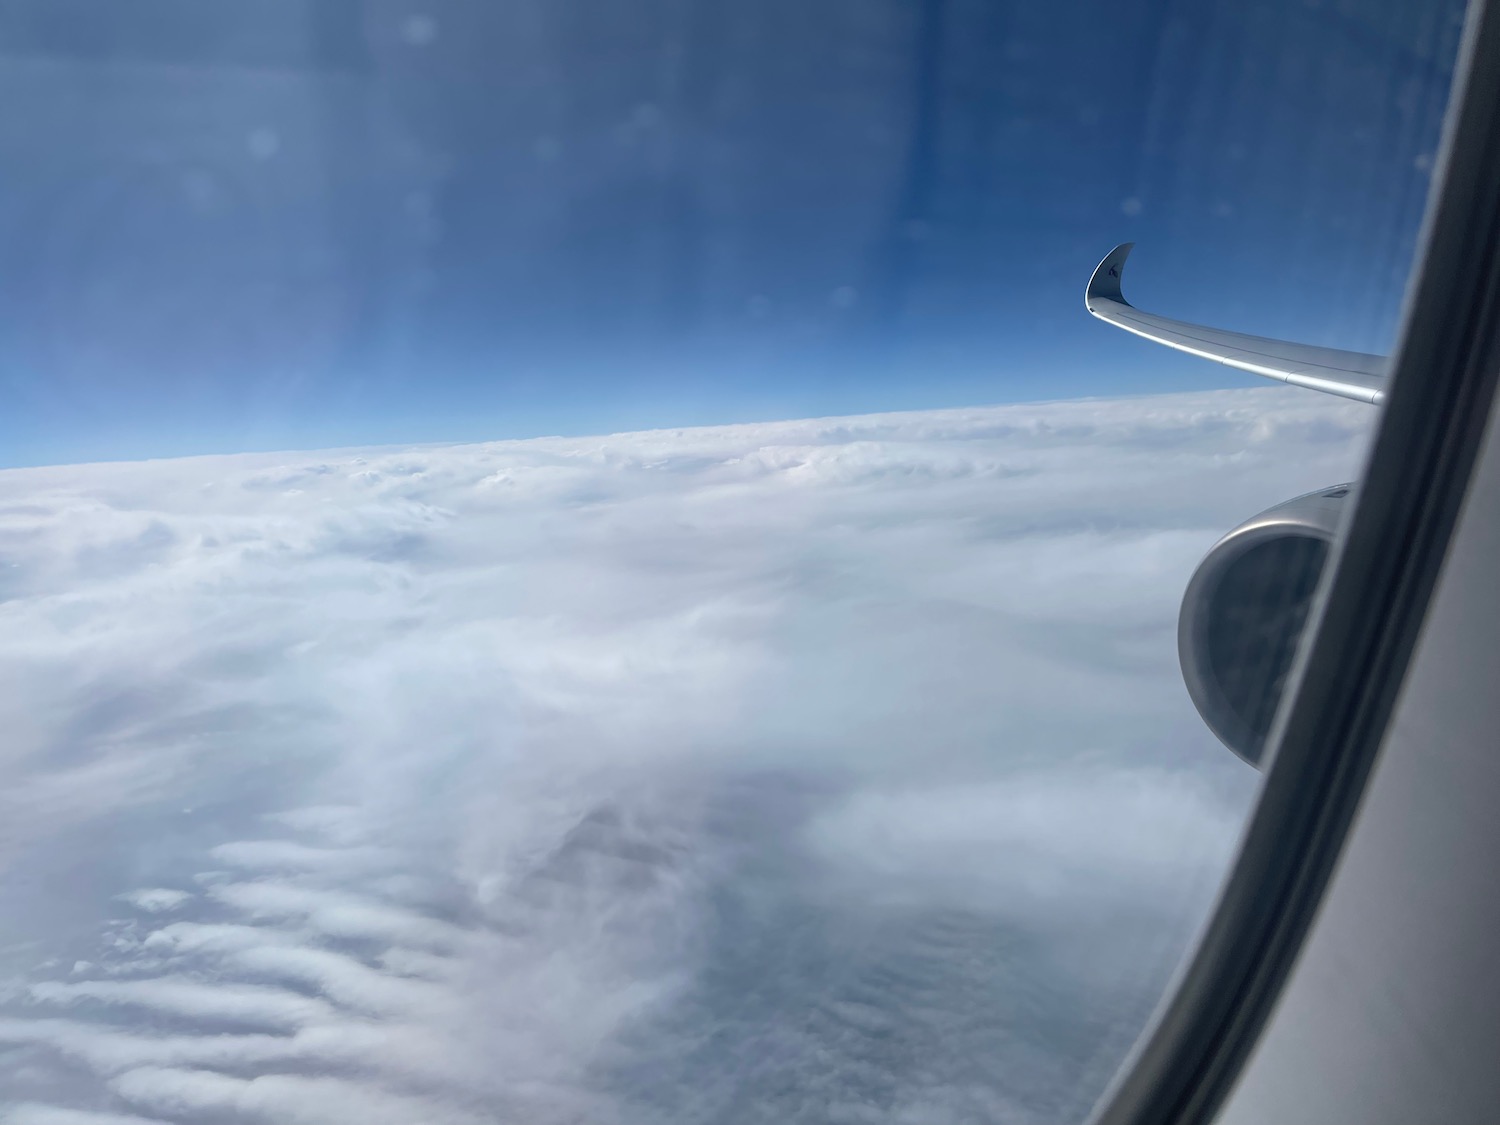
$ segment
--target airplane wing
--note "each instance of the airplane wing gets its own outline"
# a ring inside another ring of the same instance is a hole
[[[1122,295],[1121,276],[1134,243],[1124,243],[1112,250],[1093,272],[1086,293],[1086,307],[1092,315],[1125,330],[1173,348],[1240,369],[1296,385],[1372,404],[1383,402],[1389,357],[1301,344],[1211,328],[1143,312],[1127,302]]]

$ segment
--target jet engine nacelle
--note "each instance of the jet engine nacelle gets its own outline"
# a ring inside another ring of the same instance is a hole
[[[1254,766],[1259,763],[1314,595],[1351,486],[1343,485],[1300,496],[1262,512],[1223,537],[1201,562],[1189,584],[1180,611],[1178,637],[1180,663],[1189,693],[1205,723],[1235,754]]]

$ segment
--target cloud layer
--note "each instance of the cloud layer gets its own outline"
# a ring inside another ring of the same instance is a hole
[[[0,1121],[23,1123],[800,1122],[1045,1122],[1083,1114],[1132,1040],[1206,906],[1253,790],[1253,778],[1202,730],[1179,684],[1173,638],[1177,600],[1198,558],[1220,533],[1278,499],[1353,476],[1369,410],[1270,389],[448,447],[228,457],[0,472],[0,1012]]]

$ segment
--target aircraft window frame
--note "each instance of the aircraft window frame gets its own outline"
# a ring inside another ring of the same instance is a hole
[[[1373,768],[1431,599],[1481,445],[1500,378],[1500,202],[1492,186],[1500,180],[1500,0],[1471,0],[1434,180],[1393,360],[1389,393],[1346,526],[1334,548],[1267,747],[1265,784],[1223,888],[1195,950],[1093,1115],[1091,1125],[1187,1125],[1211,1120],[1227,1097],[1258,1040],[1313,922]]]
[[[1372,770],[1458,518],[1466,480],[1478,457],[1500,366],[1500,203],[1488,197],[1500,171],[1500,0],[1468,0],[1469,11],[1419,249],[1410,275],[1399,341],[1391,357],[1393,395],[1382,412],[1361,484],[1343,507],[1344,524],[1317,581],[1316,599],[1283,694],[1259,715],[1277,718],[1261,764],[1266,775],[1258,803],[1243,824],[1240,852],[1226,872],[1220,850],[1210,877],[1225,887],[1176,979],[1159,996],[1160,977],[1145,1002],[1159,1009],[1090,1116],[1093,1125],[1145,1125],[1208,1120],[1229,1094],[1268,1019],[1310,929]],[[1104,1067],[1114,1066],[1127,1040],[1113,1040]],[[1140,1030],[1139,1008],[1126,1036]],[[1195,919],[1207,902],[1197,897]]]

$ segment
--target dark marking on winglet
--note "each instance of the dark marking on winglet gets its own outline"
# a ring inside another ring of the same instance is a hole
[[[1092,313],[1094,300],[1109,300],[1128,305],[1122,294],[1121,281],[1126,261],[1135,243],[1129,242],[1116,246],[1098,265],[1089,281],[1085,297],[1086,308]]]

